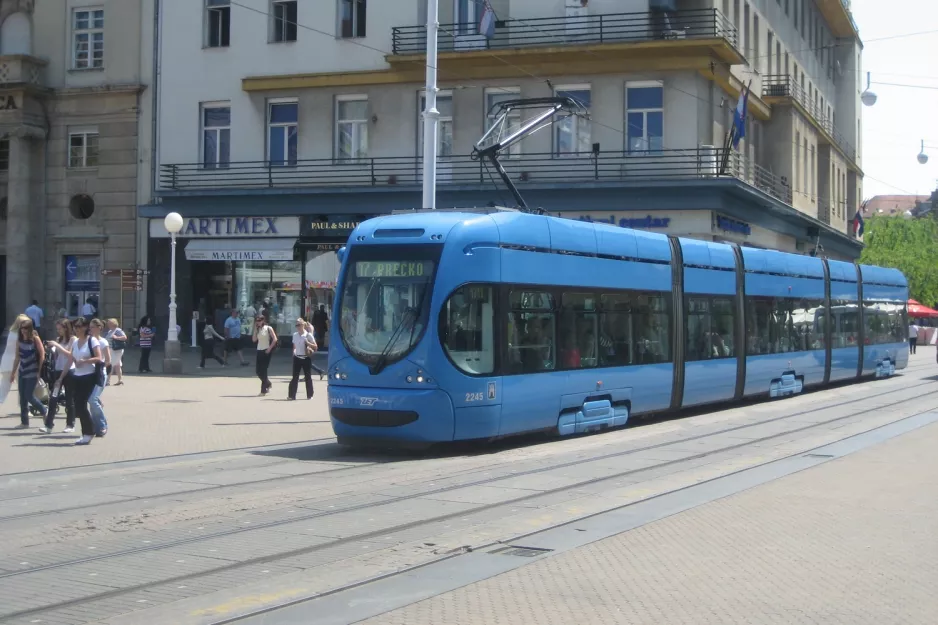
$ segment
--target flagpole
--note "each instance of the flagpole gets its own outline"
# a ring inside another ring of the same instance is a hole
[[[427,11],[426,72],[426,85],[424,123],[423,169],[423,209],[436,209],[436,173],[438,121],[440,115],[437,106],[437,74],[438,20],[439,0],[428,0]]]

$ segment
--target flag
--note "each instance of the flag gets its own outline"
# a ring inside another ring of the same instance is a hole
[[[483,35],[487,38],[493,38],[495,31],[496,16],[489,2],[486,0],[483,5],[483,10],[479,26],[479,34]]]
[[[855,236],[862,236],[864,232],[864,221],[861,214],[859,210],[855,214],[853,221],[854,232]]]
[[[738,149],[740,140],[745,137],[747,109],[748,105],[749,87],[744,87],[741,91],[740,96],[734,115],[733,125],[734,123],[732,145],[734,149]]]

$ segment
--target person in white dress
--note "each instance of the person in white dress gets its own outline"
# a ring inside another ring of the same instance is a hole
[[[23,313],[17,316],[8,333],[6,346],[0,359],[0,405],[4,402],[8,395],[12,386],[11,375],[13,370],[18,349],[18,340],[19,328],[22,321],[29,320],[28,316]]]

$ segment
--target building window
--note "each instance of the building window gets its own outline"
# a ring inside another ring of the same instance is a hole
[[[211,48],[222,47],[228,47],[230,43],[230,21],[231,17],[230,8],[230,0],[205,0],[206,4],[206,46]]]
[[[221,105],[211,105],[203,104],[201,117],[202,125],[202,164],[204,168],[213,169],[217,167],[227,167],[230,162],[230,108],[227,104]]]
[[[795,146],[795,160],[794,183],[794,190],[796,193],[802,191],[801,182],[799,176],[801,168],[801,145],[800,132],[796,131]]]
[[[9,162],[10,144],[8,139],[0,139],[0,172],[5,172],[9,170]]]
[[[366,36],[366,0],[340,0],[341,37],[346,38],[360,38]]]
[[[803,170],[802,173],[802,182],[804,186],[803,189],[804,195],[809,195],[810,189],[810,184],[808,176],[808,146],[807,137],[803,141],[803,151],[804,157],[802,161]]]
[[[627,110],[626,117],[628,145],[627,149],[629,153],[637,153],[653,151],[661,151],[663,147],[663,84],[659,82],[635,82],[626,84],[626,102]]]
[[[273,166],[297,165],[298,118],[298,103],[294,101],[268,102],[268,162]]]
[[[73,11],[73,61],[72,68],[77,69],[88,69],[103,68],[104,64],[104,9],[83,9]]]
[[[494,88],[485,90],[486,131],[492,128],[498,118],[499,111],[495,108],[499,103],[520,98],[520,88]],[[494,139],[502,140],[520,127],[522,122],[521,111],[513,108],[508,114],[505,125],[502,129],[502,136]],[[521,147],[523,142],[519,141],[510,147],[507,156],[519,156],[522,152]]]
[[[97,167],[98,163],[98,139],[99,137],[97,128],[89,128],[87,129],[80,129],[70,130],[69,135],[69,168],[84,168]]]
[[[454,0],[453,8],[454,12],[456,30],[458,35],[475,35],[478,31],[481,18],[483,5],[477,0]]]
[[[816,179],[817,177],[815,167],[815,153],[812,146],[812,149],[810,155],[810,190],[812,202],[816,197]]]
[[[453,116],[453,102],[452,91],[440,91],[437,96],[437,109],[439,113],[437,151],[437,155],[441,157],[452,156],[453,152],[454,131]],[[420,115],[418,119],[418,152],[422,157],[424,138],[424,124],[423,113],[426,107],[425,93],[420,94]]]
[[[276,42],[292,42],[297,40],[297,0],[274,0],[271,7],[272,29],[271,41]]]
[[[336,158],[341,161],[351,161],[368,157],[368,101],[366,96],[340,96],[336,103]]]
[[[589,120],[578,116],[570,116],[554,123],[554,148],[556,156],[580,154],[587,155],[591,153],[591,128]],[[558,87],[556,91],[556,97],[569,97],[580,104],[588,112],[591,107],[591,91],[589,85],[575,85],[571,86]]]

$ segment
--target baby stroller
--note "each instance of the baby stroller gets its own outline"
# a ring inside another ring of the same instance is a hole
[[[48,407],[53,400],[51,394],[55,381],[54,357],[50,357],[45,359],[43,366],[39,373],[39,379],[34,391],[34,397]],[[38,416],[42,413],[30,403],[29,409],[31,416]],[[64,395],[60,394],[59,398],[55,398],[59,403],[63,402]]]

